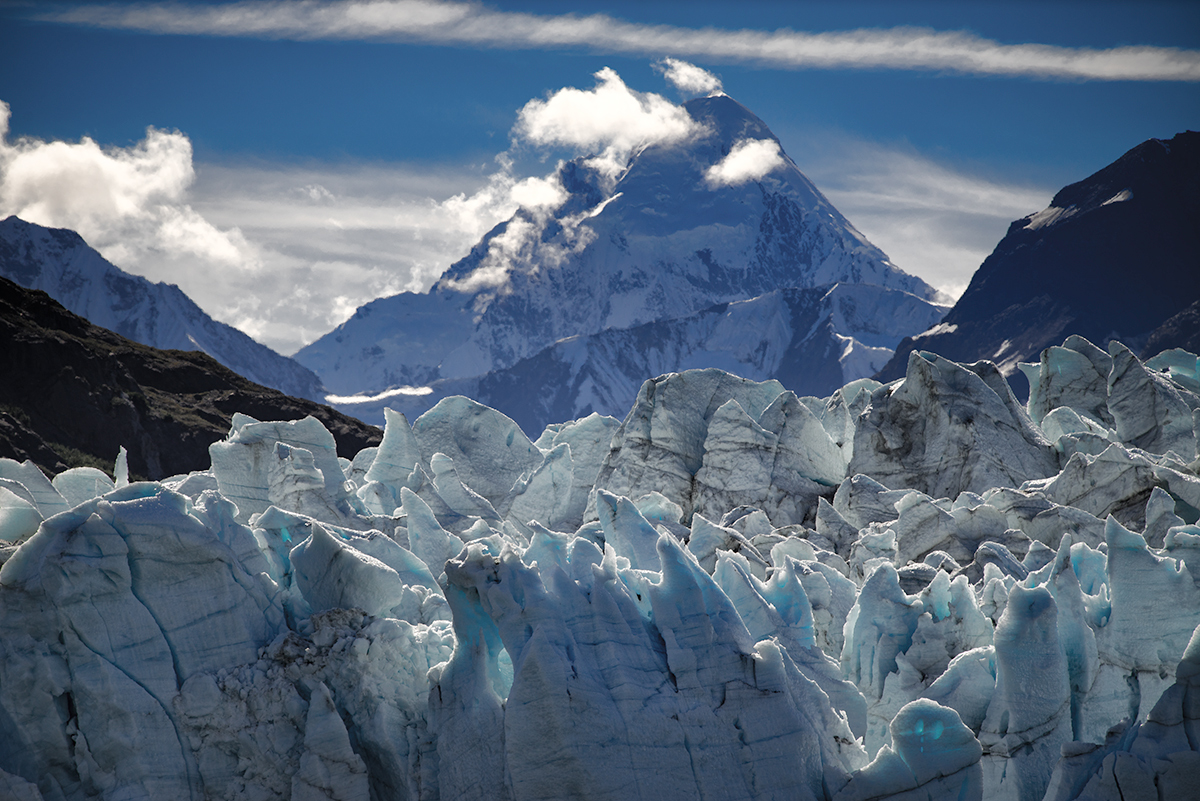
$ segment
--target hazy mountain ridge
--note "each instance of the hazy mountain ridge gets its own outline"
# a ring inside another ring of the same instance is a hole
[[[717,367],[753,380],[775,379],[798,394],[826,396],[850,381],[877,371],[906,332],[931,325],[942,317],[943,308],[900,291],[864,284],[838,284],[828,287],[779,289],[748,300],[715,305],[692,315],[563,339],[533,356],[481,377],[436,380],[427,395],[395,395],[371,403],[343,404],[338,407],[363,419],[382,419],[384,406],[400,410],[412,419],[432,407],[442,396],[464,394],[507,414],[533,437],[550,423],[631,406],[645,378],[698,367]]]
[[[253,381],[299,397],[320,401],[324,394],[319,378],[305,367],[259,343],[241,331],[211,318],[174,284],[158,283],[122,271],[93,250],[76,231],[43,227],[12,216],[0,222],[0,274],[23,286],[45,291],[71,311],[102,327],[157,349],[201,350],[231,369]]]

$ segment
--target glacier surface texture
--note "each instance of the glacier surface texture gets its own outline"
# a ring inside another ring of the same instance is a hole
[[[30,463],[0,461],[0,797],[50,801],[116,799],[819,799],[823,801],[1200,798],[1200,494],[1198,357],[1175,350],[1143,363],[1119,342],[1104,350],[1075,337],[1026,367],[1033,389],[1028,405],[1018,404],[995,366],[912,352],[905,379],[887,385],[861,379],[819,399],[715,369],[669,373],[643,383],[623,421],[595,414],[546,428],[533,442],[511,418],[466,397],[446,397],[413,422],[389,410],[383,443],[344,460],[318,421],[270,422],[237,415],[226,439],[211,446],[211,469],[148,483],[78,467],[48,479]]]

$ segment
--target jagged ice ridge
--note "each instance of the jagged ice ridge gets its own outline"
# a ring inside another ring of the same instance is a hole
[[[413,423],[390,411],[383,444],[339,461],[330,434],[312,418],[282,424],[238,416],[207,471],[131,485],[119,458],[115,482],[96,469],[75,468],[48,479],[30,463],[0,462],[0,794],[22,799],[352,799],[419,798],[1042,799],[1195,798],[1200,765],[1200,594],[1199,359],[1174,350],[1143,363],[1117,342],[1104,351],[1075,336],[1027,368],[1033,391],[1022,407],[992,363],[961,364],[913,351],[905,380],[885,385],[864,378],[820,399],[712,369],[662,375],[644,383],[624,421],[594,415],[549,427],[533,442],[506,416],[464,397],[447,397]]]

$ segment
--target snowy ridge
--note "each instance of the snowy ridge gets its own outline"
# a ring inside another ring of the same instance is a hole
[[[0,222],[0,274],[27,288],[44,291],[68,309],[93,323],[133,340],[160,349],[201,350],[248,379],[295,396],[321,401],[324,395],[319,378],[298,363],[275,352],[241,332],[208,316],[175,285],[153,282],[124,272],[105,260],[73,231],[47,228],[10,217]]]
[[[0,461],[0,615],[0,788],[18,798],[652,799],[1068,799],[1194,798],[1200,663],[1200,471],[1200,358],[1174,350],[1143,363],[1118,342],[1105,351],[1077,337],[1041,354],[1029,407],[1018,404],[993,364],[964,365],[915,351],[903,382],[858,381],[820,400],[709,368],[645,381],[623,422],[597,415],[548,427],[534,443],[508,417],[464,397],[447,398],[413,423],[390,410],[382,444],[338,461],[331,436],[315,419],[263,423],[238,414],[227,439],[211,447],[211,470],[131,485],[120,459],[114,480],[89,467],[46,478],[33,464]]]
[[[470,396],[510,416],[527,432],[538,432],[550,423],[598,413],[618,415],[631,406],[645,377],[688,369],[715,367],[756,380],[776,379],[796,394],[825,396],[851,381],[872,376],[887,362],[898,342],[908,333],[940,321],[944,308],[904,292],[866,284],[837,284],[831,287],[776,290],[748,300],[720,304],[687,316],[563,339],[532,357],[479,378],[434,381],[423,395],[411,390],[362,399],[342,397],[326,399],[342,411],[381,425],[385,406],[415,418],[450,394]]]
[[[583,159],[563,164],[556,176],[563,195],[555,208],[524,209],[486,235],[467,257],[450,267],[428,294],[407,293],[367,303],[349,321],[299,352],[295,358],[318,373],[331,390],[341,396],[476,377],[508,368],[564,339],[685,317],[723,303],[748,299],[786,288],[812,288],[836,283],[867,284],[904,292],[930,302],[937,293],[922,281],[899,270],[830,204],[781,150],[777,167],[751,181],[715,186],[706,177],[743,142],[778,142],[763,122],[731,98],[721,95],[691,101],[684,106],[704,135],[684,143],[651,145],[637,152],[615,182]],[[904,334],[929,328],[922,323]]]

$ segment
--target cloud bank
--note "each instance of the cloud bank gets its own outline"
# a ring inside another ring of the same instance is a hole
[[[566,220],[556,242],[541,243],[541,232],[550,213],[567,198],[555,170],[544,176],[517,176],[510,153],[502,153],[487,171],[371,164],[305,167],[266,163],[194,166],[191,142],[184,133],[149,128],[144,139],[130,147],[103,147],[86,137],[76,142],[7,139],[9,107],[0,102],[0,217],[14,214],[32,223],[73,229],[117,267],[153,280],[176,283],[208,313],[287,355],[336,327],[367,301],[404,291],[425,291],[494,226],[524,208],[527,212],[491,243],[490,256],[462,289],[502,288],[513,260],[536,247],[539,263],[552,264],[590,242],[584,219]],[[614,182],[635,149],[654,143],[682,141],[701,130],[685,110],[659,95],[632,91],[613,70],[604,69],[591,89],[564,88],[524,105],[511,134],[513,148],[557,148],[573,155],[594,154],[588,163]]]
[[[41,225],[74,229],[116,267],[152,280],[176,283],[211,316],[234,326],[282,353],[291,353],[332,329],[366,301],[407,290],[424,291],[489,229],[523,205],[533,208],[555,202],[562,188],[540,177],[519,178],[503,163],[487,175],[473,171],[372,164],[305,167],[268,163],[194,166],[190,140],[183,133],[149,128],[143,140],[129,147],[103,147],[86,136],[78,142],[8,139],[9,106],[0,100],[0,218],[13,215]]]
[[[28,138],[8,142],[10,107],[0,100],[0,217],[14,214],[25,220],[48,226],[72,228],[111,255],[110,260],[131,263],[160,251],[182,253],[227,265],[256,266],[255,254],[237,229],[217,230],[183,201],[187,190],[194,180],[191,143],[184,134],[148,128],[144,139],[131,148],[103,148],[86,136],[79,143],[49,142]]]
[[[39,20],[165,34],[213,35],[303,40],[382,40],[512,49],[582,48],[592,52],[696,58],[725,63],[744,63],[779,69],[876,69],[931,70],[965,74],[1054,79],[1200,81],[1200,51],[1169,47],[1135,46],[1084,48],[1036,44],[1004,44],[968,33],[913,27],[825,32],[701,29],[632,23],[605,15],[544,15],[494,10],[475,2],[438,2],[434,0],[300,0],[296,2],[238,2],[209,6],[157,3],[90,5],[35,14]]]

